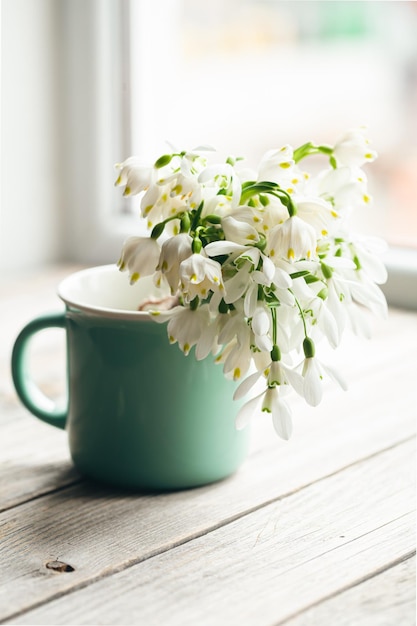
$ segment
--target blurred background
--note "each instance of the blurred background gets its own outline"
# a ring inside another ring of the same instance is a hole
[[[114,164],[134,153],[151,162],[166,149],[166,140],[186,150],[200,144],[209,144],[228,154],[245,155],[254,166],[265,150],[288,143],[295,147],[309,140],[332,143],[347,129],[365,124],[380,158],[367,169],[374,205],[358,219],[363,230],[387,238],[394,256],[389,258],[396,278],[412,273],[416,287],[417,264],[417,2],[390,1],[171,0],[1,0],[1,60],[2,66],[0,271],[28,270],[56,263],[98,264],[116,261],[124,237],[140,230],[135,203],[125,201],[114,187]]]

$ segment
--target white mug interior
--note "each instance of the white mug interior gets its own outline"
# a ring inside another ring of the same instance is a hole
[[[77,309],[92,314],[108,317],[144,319],[151,319],[148,312],[138,310],[139,306],[149,299],[160,299],[169,295],[169,289],[158,288],[154,283],[151,276],[141,278],[134,284],[130,285],[128,273],[119,271],[116,265],[106,265],[86,269],[73,273],[62,281],[58,287],[58,295],[68,307]]]

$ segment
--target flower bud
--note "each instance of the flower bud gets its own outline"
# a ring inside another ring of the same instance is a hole
[[[165,154],[158,158],[154,165],[155,169],[159,169],[165,166],[171,162],[173,155],[171,154]]]
[[[303,342],[303,348],[304,354],[306,358],[313,358],[315,355],[315,345],[312,339],[306,336]]]

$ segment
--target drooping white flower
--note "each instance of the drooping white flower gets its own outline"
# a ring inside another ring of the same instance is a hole
[[[151,185],[153,177],[153,168],[143,165],[138,157],[130,157],[123,162],[115,165],[116,169],[119,170],[119,174],[115,182],[115,186],[120,186],[124,187],[123,195],[128,196],[137,194],[147,189]]]
[[[322,173],[318,181],[318,192],[321,198],[329,201],[333,207],[333,213],[330,214],[336,218],[341,218],[348,217],[354,209],[364,209],[372,204],[372,198],[369,193],[367,187],[367,178],[364,172],[360,168],[354,167],[343,166],[336,169],[332,168]]]
[[[262,303],[258,303],[255,309],[251,323],[251,325],[254,335],[255,346],[261,351],[265,351],[270,352],[273,344],[270,334],[272,321],[270,311],[268,307]]]
[[[186,356],[188,355],[192,347],[197,344],[208,330],[210,326],[210,313],[207,305],[204,305],[194,310],[187,307],[177,306],[167,311],[155,310],[149,312],[158,323],[163,323],[168,322],[167,327],[167,332],[170,343],[177,343]]]
[[[210,291],[216,292],[224,290],[221,265],[218,262],[211,259],[204,254],[194,253],[179,264],[179,268],[181,289],[189,303],[197,296],[203,299],[207,298]]]
[[[158,265],[156,269],[160,271],[165,277],[170,287],[172,294],[176,294],[178,290],[180,281],[180,264],[192,254],[192,239],[188,233],[181,233],[176,236],[171,237],[162,244],[160,256]]]
[[[280,389],[277,385],[273,387],[268,387],[263,400],[262,407],[262,411],[266,412],[271,414],[273,425],[278,436],[285,440],[290,439],[292,432],[292,417],[290,409],[288,405],[280,396]]]
[[[129,237],[124,243],[118,265],[120,271],[128,270],[131,284],[135,283],[138,279],[145,276],[152,275],[155,271],[159,261],[160,251],[160,247],[158,243],[155,239],[148,237]]]
[[[339,385],[344,391],[348,388],[342,376],[333,368],[322,363],[315,357],[305,357],[302,367],[302,375],[304,379],[303,394],[305,399],[308,404],[314,407],[318,405],[321,402],[323,394],[323,381],[327,376]]]
[[[243,245],[252,243],[259,241],[260,236],[255,227],[243,220],[239,220],[231,215],[223,218],[222,221],[222,226],[226,240]]]
[[[283,258],[291,262],[301,259],[313,259],[316,255],[317,240],[314,228],[296,215],[288,218],[284,223],[277,226],[272,230],[269,240],[269,255],[272,260]]]
[[[200,173],[197,182],[214,186],[224,194],[230,202],[232,207],[236,207],[239,203],[241,195],[241,182],[236,172],[230,163],[223,163],[209,166]]]
[[[287,174],[284,178],[288,179],[288,172],[292,170],[294,166],[293,151],[292,146],[286,145],[278,149],[273,149],[266,152],[262,158],[258,168],[258,182],[267,181],[276,182],[280,185],[286,172]]]
[[[338,164],[353,167],[359,167],[368,162],[372,162],[377,156],[377,152],[371,149],[369,141],[366,136],[366,132],[364,128],[354,129],[349,131],[339,138],[334,147],[333,154]]]
[[[252,419],[261,413],[261,411],[271,414],[273,425],[276,432],[282,439],[287,440],[291,437],[292,431],[292,418],[290,409],[287,403],[281,398],[282,390],[277,386],[268,387],[265,390],[245,403],[239,410],[235,420],[236,428],[240,430],[246,427]]]

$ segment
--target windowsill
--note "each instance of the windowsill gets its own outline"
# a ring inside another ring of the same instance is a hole
[[[388,272],[388,279],[386,284],[382,285],[382,289],[390,305],[402,308],[417,310],[417,250],[402,248],[392,248],[385,254],[383,259],[386,265]]]

